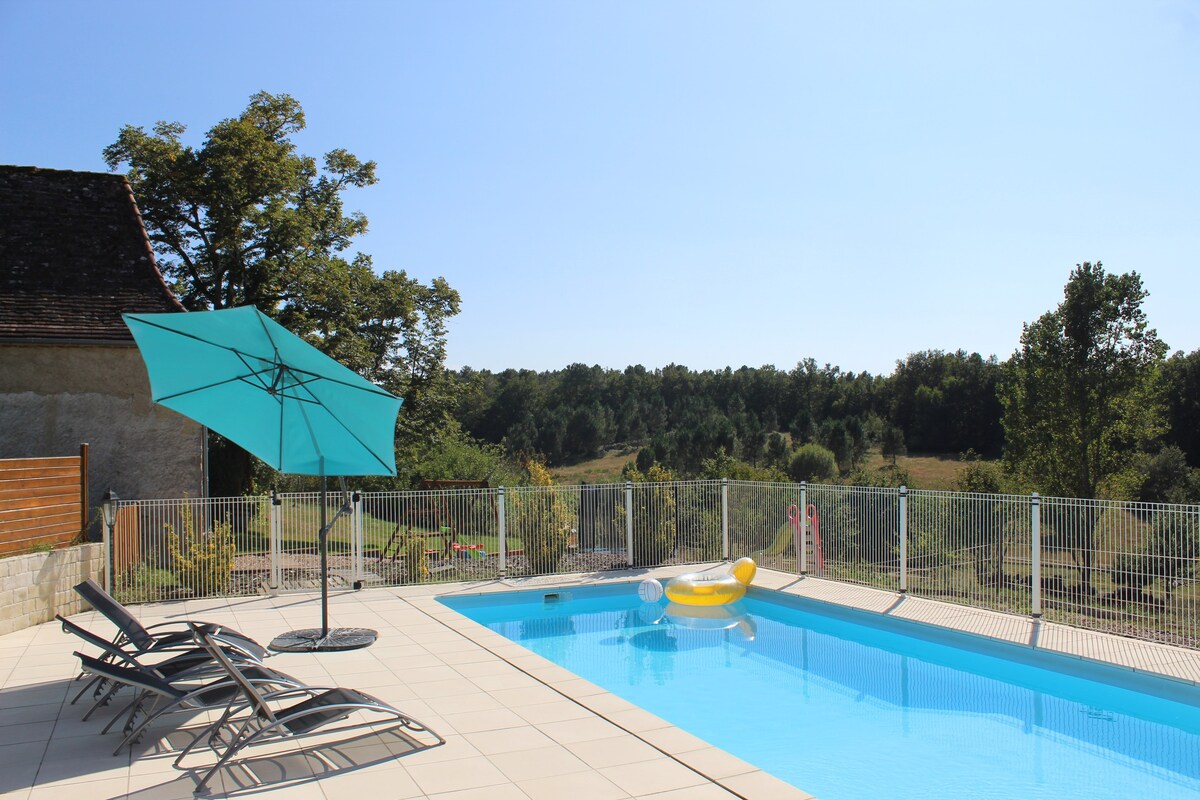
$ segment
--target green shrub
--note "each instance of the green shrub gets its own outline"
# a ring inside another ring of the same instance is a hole
[[[787,471],[789,477],[796,482],[806,481],[811,482],[819,482],[831,480],[838,474],[838,467],[835,455],[830,449],[818,444],[810,443],[799,447],[790,458]]]
[[[960,492],[991,494],[999,494],[1004,492],[1006,488],[1006,480],[999,462],[988,462],[979,460],[978,456],[972,449],[960,455],[960,460],[966,465],[959,474],[955,482],[955,489]]]
[[[677,513],[675,493],[669,483],[676,480],[675,474],[655,462],[645,474],[633,468],[626,470],[626,478],[633,483],[654,484],[646,489],[634,489],[634,564],[640,566],[650,566],[662,564],[675,553],[677,533]]]
[[[553,483],[548,469],[537,460],[530,460],[526,465],[530,485],[545,489],[530,491],[513,491],[508,502],[506,525],[513,534],[521,539],[525,555],[533,573],[547,573],[555,571],[562,556],[567,551],[571,530],[572,514],[557,492],[553,490]]]
[[[182,515],[182,531],[177,533],[174,525],[166,523],[167,545],[174,572],[180,584],[201,596],[220,595],[228,591],[232,575],[236,546],[231,526],[224,522],[213,522],[212,532],[196,532],[191,508],[185,506]]]
[[[1120,553],[1112,570],[1112,578],[1118,585],[1144,588],[1157,580],[1161,582],[1165,595],[1170,597],[1175,588],[1192,580],[1195,572],[1196,559],[1200,554],[1200,525],[1192,514],[1164,511],[1153,515],[1149,528],[1149,540],[1142,553]]]
[[[405,568],[405,583],[421,583],[427,581],[430,575],[428,555],[426,551],[426,540],[424,536],[415,533],[409,528],[405,533],[402,540],[402,549]]]

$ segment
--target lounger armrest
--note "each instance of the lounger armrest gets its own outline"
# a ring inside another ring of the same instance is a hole
[[[194,630],[192,626],[198,626],[206,632],[215,634],[219,634],[221,630],[225,626],[214,623],[203,621],[185,620],[187,621],[166,621],[154,624],[146,627],[146,631],[153,631],[164,628],[172,627],[182,632],[186,632],[190,633]]]
[[[226,653],[233,657],[237,655],[229,650],[235,651],[257,662],[262,661],[268,654],[265,648],[248,638],[231,630],[219,628],[204,632],[213,637]],[[173,631],[162,631],[154,634],[157,641],[150,649],[154,651],[166,650],[180,646],[196,647],[199,643],[193,630],[175,630]]]
[[[263,700],[274,700],[301,695],[315,696],[337,687],[315,687],[303,685],[270,692],[259,693]],[[227,716],[232,717],[253,705],[249,700],[240,700],[231,704]]]
[[[72,634],[104,652],[107,656],[127,663],[135,667],[141,667],[134,658],[112,642],[81,627],[59,615],[54,615],[60,623],[64,632]]]

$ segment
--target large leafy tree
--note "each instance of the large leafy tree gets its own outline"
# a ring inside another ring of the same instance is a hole
[[[440,277],[425,285],[402,271],[375,272],[369,255],[349,253],[353,240],[367,230],[368,221],[361,213],[346,213],[342,197],[348,189],[375,184],[375,165],[340,148],[326,153],[319,167],[315,158],[298,153],[290,137],[305,127],[304,111],[293,97],[259,92],[239,116],[216,123],[198,148],[184,143],[185,125],[160,121],[150,131],[127,125],[102,155],[111,169],[126,169],[162,272],[188,309],[207,310],[253,304],[336,359],[405,398],[397,437],[401,450],[416,451],[443,428],[452,402],[444,368],[446,320],[459,311],[459,295]],[[214,483],[214,492],[247,489],[246,458],[231,457],[213,477],[226,477],[226,484]]]
[[[1071,273],[1061,305],[1023,328],[1020,349],[1013,355],[1000,388],[1006,442],[1005,459],[1011,470],[1031,486],[1049,494],[1086,498],[1096,497],[1103,480],[1119,470],[1128,453],[1160,436],[1165,430],[1165,410],[1157,382],[1167,347],[1149,326],[1141,304],[1147,295],[1137,272],[1108,275],[1100,263],[1084,262]]]
[[[1000,390],[1006,436],[1005,460],[1007,467],[1025,483],[1048,494],[1080,498],[1096,498],[1104,481],[1118,472],[1129,457],[1166,432],[1166,412],[1159,389],[1159,372],[1168,348],[1148,325],[1141,305],[1147,294],[1136,272],[1109,276],[1100,264],[1084,262],[1071,273],[1061,305],[1023,328],[1021,347],[1009,362]],[[1074,552],[1080,578],[1078,592],[1093,594],[1096,546],[1096,508],[1087,504],[1075,509],[1051,506],[1043,516],[1046,539]]]

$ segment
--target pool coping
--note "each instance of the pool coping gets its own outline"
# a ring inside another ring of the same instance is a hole
[[[513,591],[638,582],[650,578],[664,580],[679,574],[722,566],[723,561],[698,565],[506,579],[423,587],[404,587],[398,593],[416,608],[551,689],[735,795],[748,800],[773,800],[813,798],[810,794],[672,724],[506,638],[438,601],[440,597],[481,595]],[[979,636],[1040,651],[1123,668],[1194,685],[1200,683],[1200,652],[1068,626],[1038,619],[960,605],[862,586],[760,568],[754,583],[756,587],[811,600]]]

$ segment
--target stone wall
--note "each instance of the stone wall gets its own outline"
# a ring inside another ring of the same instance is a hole
[[[89,609],[72,587],[89,578],[103,585],[104,576],[104,546],[100,542],[59,549],[48,552],[0,559],[0,635],[52,620],[57,613],[67,616]]]
[[[0,459],[77,455],[80,443],[89,443],[89,509],[98,509],[103,492],[110,487],[122,498],[153,499],[203,495],[202,427],[171,410],[151,403],[148,375],[137,348],[131,345],[11,344],[0,345]]]

